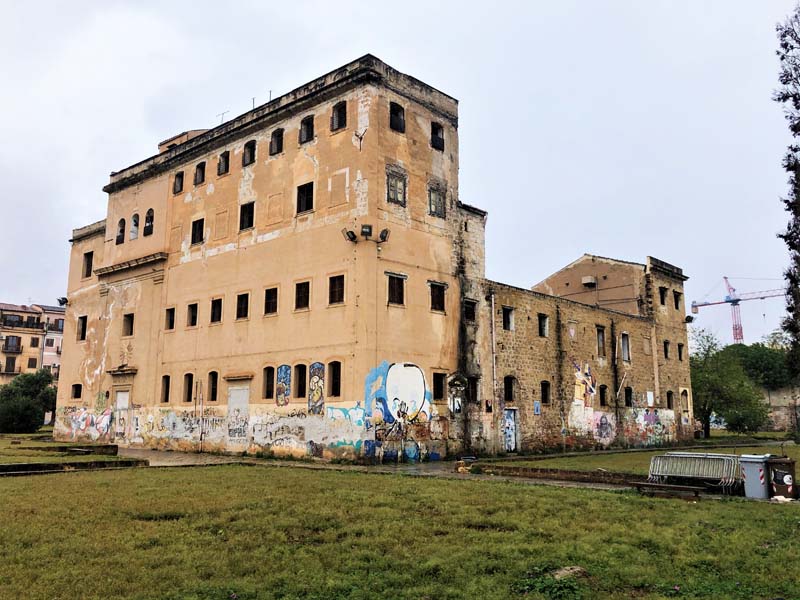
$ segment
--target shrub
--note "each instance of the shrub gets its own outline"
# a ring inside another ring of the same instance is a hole
[[[0,433],[34,433],[42,426],[44,418],[44,408],[37,398],[26,397],[19,393],[4,394],[0,401]]]

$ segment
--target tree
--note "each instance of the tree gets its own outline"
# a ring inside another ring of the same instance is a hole
[[[21,374],[14,378],[10,383],[0,387],[0,433],[32,433],[39,429],[43,423],[45,411],[54,411],[56,394],[52,384],[52,375],[47,371],[42,369],[34,373]]]
[[[750,345],[736,344],[725,347],[721,352],[731,355],[742,367],[750,380],[755,384],[769,390],[775,390],[790,386],[793,381],[788,369],[787,358],[787,349],[772,348],[760,343]]]
[[[735,351],[724,351],[719,342],[711,333],[701,329],[693,332],[693,351],[690,357],[690,362],[694,404],[694,416],[702,422],[705,436],[710,437],[710,426],[712,413],[724,418],[730,430],[738,432],[755,431],[766,422],[768,412],[759,392],[750,380],[738,359]]]
[[[782,323],[782,327],[789,339],[788,368],[796,382],[800,378],[800,144],[791,143],[783,160],[783,167],[789,174],[789,195],[781,200],[790,216],[786,230],[778,236],[786,243],[789,253],[789,265],[784,273],[787,286],[786,298],[787,314]],[[794,138],[800,138],[800,4],[784,23],[776,25],[779,43],[777,54],[780,60],[779,82],[782,86],[774,93],[774,100],[783,105],[784,114],[789,124],[789,130]]]

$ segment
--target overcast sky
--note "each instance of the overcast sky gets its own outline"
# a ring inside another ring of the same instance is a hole
[[[793,9],[793,1],[672,1],[402,2],[385,11],[379,2],[77,2],[2,2],[0,125],[0,301],[54,303],[65,291],[71,229],[105,218],[107,175],[156,153],[157,142],[187,129],[213,127],[224,110],[228,119],[268,100],[368,52],[460,100],[460,200],[488,210],[487,277],[527,288],[585,252],[643,262],[649,254],[684,268],[688,301],[723,298],[722,276],[728,274],[741,292],[780,287],[788,253],[776,235],[787,223],[779,198],[788,188],[779,161],[790,138],[779,106],[770,100],[777,78],[775,25]],[[745,340],[752,343],[777,326],[784,308],[781,298],[742,304]],[[725,305],[701,310],[698,323],[731,341],[730,310]]]

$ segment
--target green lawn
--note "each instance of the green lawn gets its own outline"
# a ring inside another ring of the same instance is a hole
[[[692,502],[641,497],[633,493],[529,486],[517,483],[451,480],[234,465],[217,467],[86,472],[0,480],[0,598],[129,598],[245,600],[255,598],[436,598],[477,598],[484,600],[522,597],[533,598],[797,598],[796,574],[800,568],[800,507],[737,500]],[[587,569],[590,579],[559,584],[546,574],[551,568],[574,565]]]
[[[616,472],[645,475],[649,473],[650,457],[670,451],[684,451],[678,448],[653,451],[601,454],[566,457],[553,457],[540,460],[523,460],[505,461],[501,463],[516,466],[552,468],[581,471],[592,471],[600,468]],[[692,452],[701,452],[731,454],[782,454],[780,443],[773,446],[739,447],[731,448],[717,447],[700,450],[685,450]],[[800,447],[786,443],[784,450],[787,455],[800,462]]]
[[[41,448],[76,445],[70,444],[49,442],[37,439],[35,435],[0,434],[0,464],[19,463],[50,463],[96,461],[118,460],[117,456],[93,454],[76,454],[43,450],[24,449],[32,447]],[[19,441],[19,444],[12,444],[11,441]]]

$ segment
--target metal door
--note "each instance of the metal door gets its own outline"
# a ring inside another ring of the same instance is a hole
[[[516,437],[516,427],[517,411],[513,409],[506,409],[504,413],[504,423],[503,427],[504,437],[504,448],[506,452],[515,452],[517,448]]]

